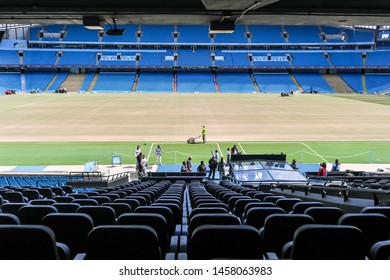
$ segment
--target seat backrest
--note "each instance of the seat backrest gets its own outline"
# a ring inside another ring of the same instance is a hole
[[[272,196],[268,196],[263,199],[263,202],[268,202],[275,203],[275,205],[277,201],[281,199],[285,199],[287,197],[282,196],[278,196],[274,195]]]
[[[83,206],[83,205],[98,206],[98,202],[96,200],[92,199],[88,199],[90,198],[86,199],[75,199],[71,202],[76,203],[77,203]]]
[[[362,209],[361,208],[361,213],[379,213],[385,215],[390,221],[390,206],[373,206],[371,207],[366,207]]]
[[[188,217],[188,220],[191,220],[192,217],[197,214],[204,213],[209,213],[207,214],[216,213],[228,213],[228,212],[225,208],[215,207],[210,207],[206,208],[193,208]]]
[[[302,202],[302,200],[298,198],[284,198],[282,199],[278,199],[276,202],[276,206],[282,208],[286,213],[290,213],[292,210],[295,204],[299,202]]]
[[[243,215],[245,208],[246,205],[250,203],[259,202],[261,201],[258,199],[248,198],[246,199],[241,199],[237,200],[234,207],[232,212],[238,217],[240,217]]]
[[[56,243],[56,238],[54,232],[50,229],[41,225],[0,225],[0,260],[55,260],[59,259]]]
[[[300,260],[365,260],[365,252],[364,247],[358,245],[364,243],[364,237],[362,232],[358,228],[351,226],[329,225],[308,224],[302,226],[296,230],[293,240],[293,244],[291,254],[291,259]]]
[[[66,244],[69,248],[71,252],[72,257],[81,252],[85,252],[86,248],[86,241],[88,234],[94,227],[92,218],[88,215],[83,213],[53,213],[45,216],[42,221],[42,224],[52,229],[56,235],[57,241]]]
[[[202,213],[200,214],[194,215],[189,222],[188,227],[188,235],[190,239],[194,230],[198,227],[204,225],[239,225],[241,224],[240,219],[236,216],[232,214],[228,213],[216,213],[208,214]]]
[[[245,196],[241,195],[242,196],[234,196],[229,198],[228,203],[228,210],[232,212],[236,204],[236,202],[242,199],[250,199],[250,197],[249,196]]]
[[[28,200],[38,199],[42,198],[41,197],[39,193],[36,189],[25,189],[27,190],[22,190],[22,193],[24,197],[28,198]]]
[[[377,242],[389,239],[390,223],[388,218],[382,214],[376,213],[351,213],[342,215],[339,220],[339,225],[347,225],[354,226],[360,229],[363,233],[365,238],[365,242],[366,254],[368,255],[371,247]]]
[[[167,224],[165,218],[161,214],[153,213],[127,213],[129,214],[124,214],[119,217],[117,221],[117,225],[144,225],[152,227],[156,231],[161,249],[163,254],[167,253],[169,248],[169,240],[167,228]]]
[[[73,197],[67,196],[57,196],[53,198],[56,202],[61,203],[66,203],[71,202],[75,199]]]
[[[34,199],[29,202],[30,205],[51,205],[57,202],[53,199]]]
[[[307,208],[312,207],[324,207],[324,204],[320,202],[297,202],[293,207],[292,213],[295,214],[303,214]]]
[[[168,207],[164,206],[157,206],[152,204],[152,206],[141,206],[137,208],[134,212],[137,213],[154,213],[161,214],[165,219],[167,223],[167,227],[169,236],[172,236],[174,232],[175,228],[174,223],[174,218],[172,210]]]
[[[302,214],[273,214],[268,216],[265,220],[263,229],[262,236],[267,252],[273,252],[280,256],[281,251],[284,245],[288,242],[292,241],[294,236],[295,231],[302,225],[314,223],[314,219],[308,215]]]
[[[243,224],[252,226],[258,229],[261,229],[264,225],[265,220],[269,215],[276,214],[285,214],[284,210],[282,208],[274,207],[252,207],[254,208],[250,208],[246,215],[246,217],[243,221]]]
[[[117,219],[120,215],[127,213],[131,213],[132,211],[131,207],[128,204],[124,203],[103,203],[102,206],[108,206],[112,208],[115,212],[116,216]]]
[[[116,222],[116,218],[115,211],[111,208],[107,206],[93,206],[83,205],[85,206],[81,206],[77,209],[76,213],[84,213],[90,215],[94,223],[94,226],[107,225],[114,225]]]
[[[22,192],[16,191],[7,191],[2,194],[3,199],[10,201],[8,202],[18,203],[22,203],[26,202],[23,196]]]
[[[19,225],[21,224],[19,219],[16,215],[8,213],[0,213],[0,224],[3,225],[7,225],[5,224],[12,225]]]
[[[390,260],[390,240],[386,240],[384,241],[380,241],[374,244],[371,248],[369,254],[369,259],[374,260]]]
[[[157,233],[151,227],[147,226],[112,225],[110,226],[98,226],[93,229],[88,236],[87,240],[86,259],[91,260],[161,260],[161,251],[159,246]]]
[[[254,228],[250,226],[240,225],[204,225],[196,228],[192,235],[191,242],[189,245],[188,258],[194,260],[223,259],[263,259],[265,251],[259,232]]]
[[[58,211],[54,206],[50,205],[28,205],[21,207],[19,210],[19,216],[21,223],[26,225],[29,224],[41,225],[43,217],[44,217],[48,214],[53,213],[57,213]]]
[[[129,205],[131,207],[132,211],[135,211],[140,205],[139,201],[135,199],[128,198],[124,198],[122,199],[116,199],[112,202],[115,203],[125,203]]]
[[[51,199],[55,196],[52,191],[50,187],[44,187],[40,188],[37,188],[37,189],[40,194],[41,195],[45,198]]]
[[[75,199],[88,199],[89,197],[89,195],[85,193],[70,193],[72,194],[68,194],[68,196],[73,197]]]
[[[175,225],[177,224],[181,224],[182,222],[182,212],[181,207],[174,203],[168,203],[163,202],[159,203],[154,203],[150,206],[162,206],[167,207],[172,210],[173,216],[173,220]]]
[[[105,203],[111,203],[111,199],[109,197],[97,195],[92,195],[94,196],[89,196],[89,199],[92,199],[97,201],[99,205],[101,205]]]
[[[59,213],[76,213],[77,210],[81,205],[77,203],[72,203],[73,202],[69,203],[54,203],[52,206],[56,207]]]
[[[312,217],[314,220],[316,224],[320,224],[337,225],[340,217],[344,214],[342,210],[340,208],[336,207],[310,207],[306,209],[304,213]]]
[[[19,217],[19,209],[22,207],[27,205],[27,203],[14,203],[8,202],[10,203],[6,203],[1,206],[1,209],[3,213],[8,213],[13,214]]]

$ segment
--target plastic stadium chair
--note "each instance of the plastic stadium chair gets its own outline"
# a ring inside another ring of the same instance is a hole
[[[73,197],[75,199],[88,199],[89,197],[89,195],[84,193],[71,193],[73,194],[68,194],[69,197]]]
[[[344,214],[342,210],[340,208],[336,207],[310,207],[306,209],[304,213],[312,217],[314,220],[316,224],[320,224],[337,225],[340,217]]]
[[[81,205],[77,203],[54,203],[52,206],[56,207],[59,213],[76,213],[77,210]]]
[[[56,202],[61,203],[68,203],[73,201],[74,199],[73,197],[67,196],[57,196],[53,198]]]
[[[43,198],[36,189],[24,189],[26,190],[22,190],[22,192],[23,196],[27,198],[29,200],[39,199]]]
[[[303,214],[307,208],[312,207],[323,207],[324,205],[323,203],[319,202],[299,202],[295,204],[292,211],[293,214]]]
[[[302,202],[302,200],[298,198],[283,198],[285,199],[280,199],[276,201],[276,206],[282,208],[286,213],[290,213],[292,210],[295,204],[299,202]]]
[[[97,201],[99,205],[101,205],[105,203],[111,203],[111,199],[109,197],[96,195],[94,196],[89,196],[89,199],[93,199]]]
[[[77,253],[81,252],[85,252],[86,248],[86,240],[89,233],[94,227],[92,218],[89,215],[81,213],[53,213],[45,216],[42,221],[42,224],[52,229],[56,235],[57,241],[66,244],[69,248],[73,258]]]
[[[0,224],[3,225],[7,224],[10,225],[19,225],[21,224],[19,219],[16,215],[8,213],[0,213]]]
[[[304,225],[297,229],[294,235],[293,241],[288,243],[283,247],[282,254],[282,258],[285,258],[297,260],[364,260],[366,256],[364,246],[358,246],[364,243],[364,237],[362,232],[358,228],[351,226],[329,225],[307,224],[309,225]],[[292,252],[289,254],[285,252]]]
[[[30,205],[51,205],[57,202],[53,199],[34,199],[29,202]]]
[[[374,206],[372,207],[366,207],[361,210],[361,213],[379,213],[385,215],[390,221],[390,207],[382,206],[378,206],[374,207]]]
[[[382,214],[376,213],[350,213],[348,214],[344,214],[339,220],[339,225],[347,225],[354,226],[358,228],[363,232],[365,239],[365,243],[361,243],[366,249],[366,255],[368,255],[371,247],[377,242],[389,239],[390,223],[388,218]]]
[[[198,208],[192,209],[192,210],[189,215],[188,219],[191,220],[192,217],[198,214],[205,213],[205,214],[222,213],[226,213],[227,215],[228,211],[224,208],[212,207],[208,208]]]
[[[238,225],[203,225],[195,229],[192,235],[190,245],[189,243],[188,259],[197,260],[220,259],[263,259],[265,254],[265,249],[258,231],[254,227]]]
[[[38,225],[42,224],[42,219],[48,214],[52,213],[56,213],[59,211],[54,206],[50,205],[28,205],[21,207],[19,210],[19,216],[21,223],[26,225],[28,224],[32,225],[33,224]]]
[[[155,230],[157,234],[161,250],[164,256],[168,252],[169,246],[169,238],[167,228],[167,224],[165,218],[161,214],[151,213],[130,213],[128,214],[124,214],[119,217],[117,221],[117,225],[142,225],[149,226]]]
[[[22,193],[23,192],[13,191],[7,191],[2,194],[3,199],[9,201],[9,202],[18,203],[22,203],[27,202]]]
[[[76,203],[77,203],[83,206],[83,205],[98,206],[98,202],[96,200],[92,199],[88,199],[90,198],[86,199],[75,199],[71,202]]]
[[[57,250],[55,234],[50,228],[40,225],[0,225],[0,259],[5,260],[56,260],[60,258]]]
[[[90,215],[94,223],[94,226],[105,225],[114,225],[116,222],[116,218],[115,211],[111,208],[107,206],[89,206],[85,205],[87,206],[81,206],[77,209],[76,213],[84,213]]]
[[[8,213],[13,214],[19,217],[19,209],[24,206],[29,205],[26,203],[13,203],[9,202],[11,203],[6,203],[1,206],[1,209],[3,213]]]
[[[261,229],[264,225],[264,223],[267,217],[273,214],[285,214],[284,210],[282,208],[274,207],[252,207],[254,208],[250,208],[246,215],[246,217],[243,222],[243,224],[252,226],[258,229]]]
[[[288,242],[292,241],[294,236],[295,231],[302,225],[314,223],[314,219],[309,216],[304,214],[272,214],[265,219],[264,226],[260,232],[263,241],[267,252],[274,252],[277,256],[281,256],[281,251],[284,245]]]
[[[386,240],[384,241],[380,241],[376,243],[371,247],[369,255],[369,259],[374,260],[390,260],[390,240]]]
[[[136,226],[114,225],[112,226],[98,226],[93,229],[88,236],[87,241],[86,254],[81,254],[76,257],[76,259],[96,260],[158,260],[162,259],[161,250],[159,246],[157,233],[150,226]]]
[[[140,206],[133,212],[138,213],[154,213],[161,214],[165,219],[167,223],[167,227],[169,236],[173,235],[175,231],[174,218],[173,213],[171,209],[165,206]]]
[[[128,198],[124,198],[122,199],[116,199],[112,202],[115,203],[125,203],[129,205],[131,207],[132,211],[135,211],[140,205],[139,201],[135,199]]]
[[[236,202],[232,212],[233,213],[238,217],[240,217],[244,214],[245,206],[249,204],[249,203],[253,203],[260,202],[260,200],[259,199],[255,199],[249,198],[247,199],[241,199],[237,201]]]
[[[120,215],[127,213],[131,213],[132,211],[131,207],[128,204],[124,203],[117,203],[113,202],[115,203],[103,203],[102,206],[108,206],[112,208],[115,212],[116,216],[117,219]]]

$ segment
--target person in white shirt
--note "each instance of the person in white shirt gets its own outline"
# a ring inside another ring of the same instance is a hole
[[[155,151],[156,161],[157,164],[162,165],[162,150],[160,146],[161,145],[158,145]]]

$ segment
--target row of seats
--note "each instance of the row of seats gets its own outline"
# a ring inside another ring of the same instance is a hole
[[[344,214],[341,209],[334,207],[327,207],[317,202],[304,202],[298,199],[279,196],[223,181],[219,184],[211,181],[205,184],[195,181],[186,186],[184,182],[147,182],[135,182],[113,188],[99,189],[82,193],[64,193],[45,199],[32,199],[27,202],[6,202],[1,206],[0,223],[4,225],[0,232],[13,232],[26,227],[42,227],[43,231],[54,237],[51,243],[59,258],[96,259],[218,259],[222,258],[241,259],[285,258],[290,259],[361,259],[367,256],[372,259],[380,258],[374,249],[387,252],[379,245],[389,239],[390,224],[389,219],[390,207],[371,207],[363,209],[361,214]],[[319,250],[321,254],[312,253],[314,244],[326,247]],[[309,232],[315,233],[316,238],[304,237],[306,242],[299,241]],[[1,257],[18,259],[25,255],[11,255]],[[300,244],[310,245],[304,255]],[[11,244],[12,237],[8,236],[0,239]],[[337,253],[333,247],[336,243],[339,251],[350,253]],[[49,256],[38,256],[34,258],[49,258]],[[344,234],[351,239],[343,239]],[[122,240],[127,235],[129,240]]]

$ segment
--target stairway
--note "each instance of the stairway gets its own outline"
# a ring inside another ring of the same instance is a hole
[[[322,76],[327,83],[331,86],[336,93],[352,93],[356,92],[337,74],[328,74],[326,75],[322,75]]]
[[[92,81],[87,90],[87,92],[91,92],[95,85],[98,79],[99,75],[99,73],[95,73],[94,77]]]
[[[62,87],[66,88],[68,92],[79,92],[79,91],[86,76],[86,74],[74,74],[70,73],[67,77],[67,78],[62,85]]]
[[[51,81],[49,83],[44,90],[45,93],[52,85],[56,79],[58,75],[58,73],[56,73],[53,77]]]
[[[296,79],[294,75],[292,74],[290,74],[290,77],[291,79],[297,87],[300,92],[304,92],[303,88],[301,86],[297,80]]]

